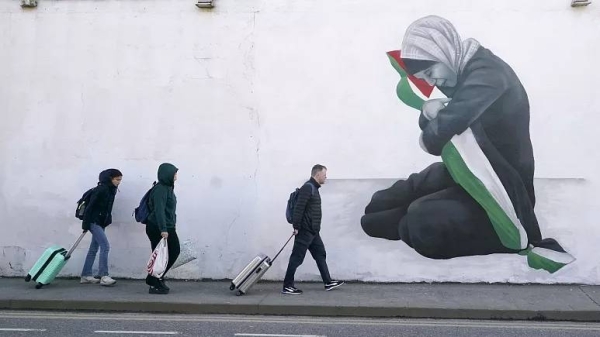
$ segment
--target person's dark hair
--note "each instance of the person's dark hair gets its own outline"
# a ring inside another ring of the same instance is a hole
[[[314,165],[311,171],[311,176],[313,176],[313,177],[318,173],[322,171],[328,169],[324,166],[319,164],[315,164],[317,165]]]
[[[108,172],[111,179],[113,178],[122,177],[123,175],[121,171],[117,169],[109,169]]]
[[[123,175],[120,170],[112,168],[104,170],[99,174],[99,182],[110,183],[110,182],[113,178],[122,177]]]
[[[111,169],[107,169],[103,171],[99,174],[99,185],[103,184],[109,187],[113,194],[117,194],[117,187],[115,186],[111,183],[112,179],[119,177],[122,177],[123,175],[120,170],[112,168]]]

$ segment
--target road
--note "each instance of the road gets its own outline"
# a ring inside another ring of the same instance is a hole
[[[179,315],[115,314],[40,312],[0,312],[0,337],[9,336],[71,337],[91,336],[102,337],[125,336],[183,336],[216,337],[352,337],[379,336],[383,337],[452,336],[488,336],[492,337],[529,336],[549,337],[600,336],[600,323],[580,323],[558,322],[549,323],[510,321],[409,320],[401,319],[359,319],[259,316],[227,316]]]

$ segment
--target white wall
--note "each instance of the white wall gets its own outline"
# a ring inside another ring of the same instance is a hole
[[[24,11],[14,0],[0,0],[0,224],[0,276],[23,276],[49,243],[70,244],[81,229],[73,214],[76,199],[96,181],[99,170],[117,166],[125,175],[113,211],[114,224],[107,229],[112,248],[109,263],[114,277],[141,277],[150,249],[141,224],[135,223],[130,213],[153,180],[157,166],[167,160],[181,168],[177,189],[180,238],[194,241],[200,258],[194,263],[173,271],[173,278],[232,278],[257,251],[274,254],[291,230],[283,215],[288,194],[307,177],[313,163],[327,164],[331,183],[322,189],[325,216],[323,230],[333,277],[369,281],[416,281],[581,283],[600,284],[596,248],[600,230],[597,224],[598,160],[596,135],[600,105],[596,84],[600,72],[593,61],[600,58],[600,3],[573,10],[568,0],[496,1],[324,1],[217,0],[214,10],[198,10],[192,1],[159,0],[151,1],[40,1],[38,8]],[[537,210],[544,236],[555,237],[579,260],[553,275],[527,268],[525,259],[514,254],[436,261],[423,258],[403,244],[366,237],[360,227],[360,215],[373,192],[437,160],[418,148],[417,113],[400,103],[394,93],[398,77],[384,53],[399,48],[406,27],[417,18],[435,13],[451,20],[464,38],[473,37],[513,66],[530,95],[532,118],[531,127],[536,159]],[[78,275],[89,240],[88,236],[64,271],[65,275]],[[297,278],[318,280],[318,271],[309,256]],[[290,246],[266,278],[282,279]]]

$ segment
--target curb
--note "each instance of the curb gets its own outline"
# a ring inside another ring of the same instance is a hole
[[[446,319],[501,320],[561,321],[594,322],[600,322],[600,311],[586,310],[563,311],[557,310],[540,311],[489,309],[433,308],[383,307],[348,306],[274,305],[248,304],[196,303],[181,303],[114,301],[71,301],[49,300],[0,300],[0,310],[39,310],[72,311],[121,312],[180,314],[261,315],[296,316],[362,317],[377,318],[413,318]]]

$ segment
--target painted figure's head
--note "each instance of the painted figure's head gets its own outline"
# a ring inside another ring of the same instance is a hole
[[[311,171],[311,177],[316,180],[315,181],[321,185],[322,185],[326,182],[327,176],[327,168],[322,165],[318,164],[314,166],[313,167]]]
[[[404,60],[407,69],[407,71],[417,78],[423,80],[432,86],[443,87],[453,87],[457,84],[458,78],[458,74],[451,68],[440,62],[432,62],[424,68],[421,64],[414,64],[411,59]]]
[[[430,85],[441,87],[452,87],[456,86],[461,73],[467,63],[479,48],[479,43],[472,39],[462,40],[453,25],[446,19],[436,16],[427,16],[412,23],[406,31],[402,44],[402,59],[406,66],[408,72],[418,78],[424,80]]]

